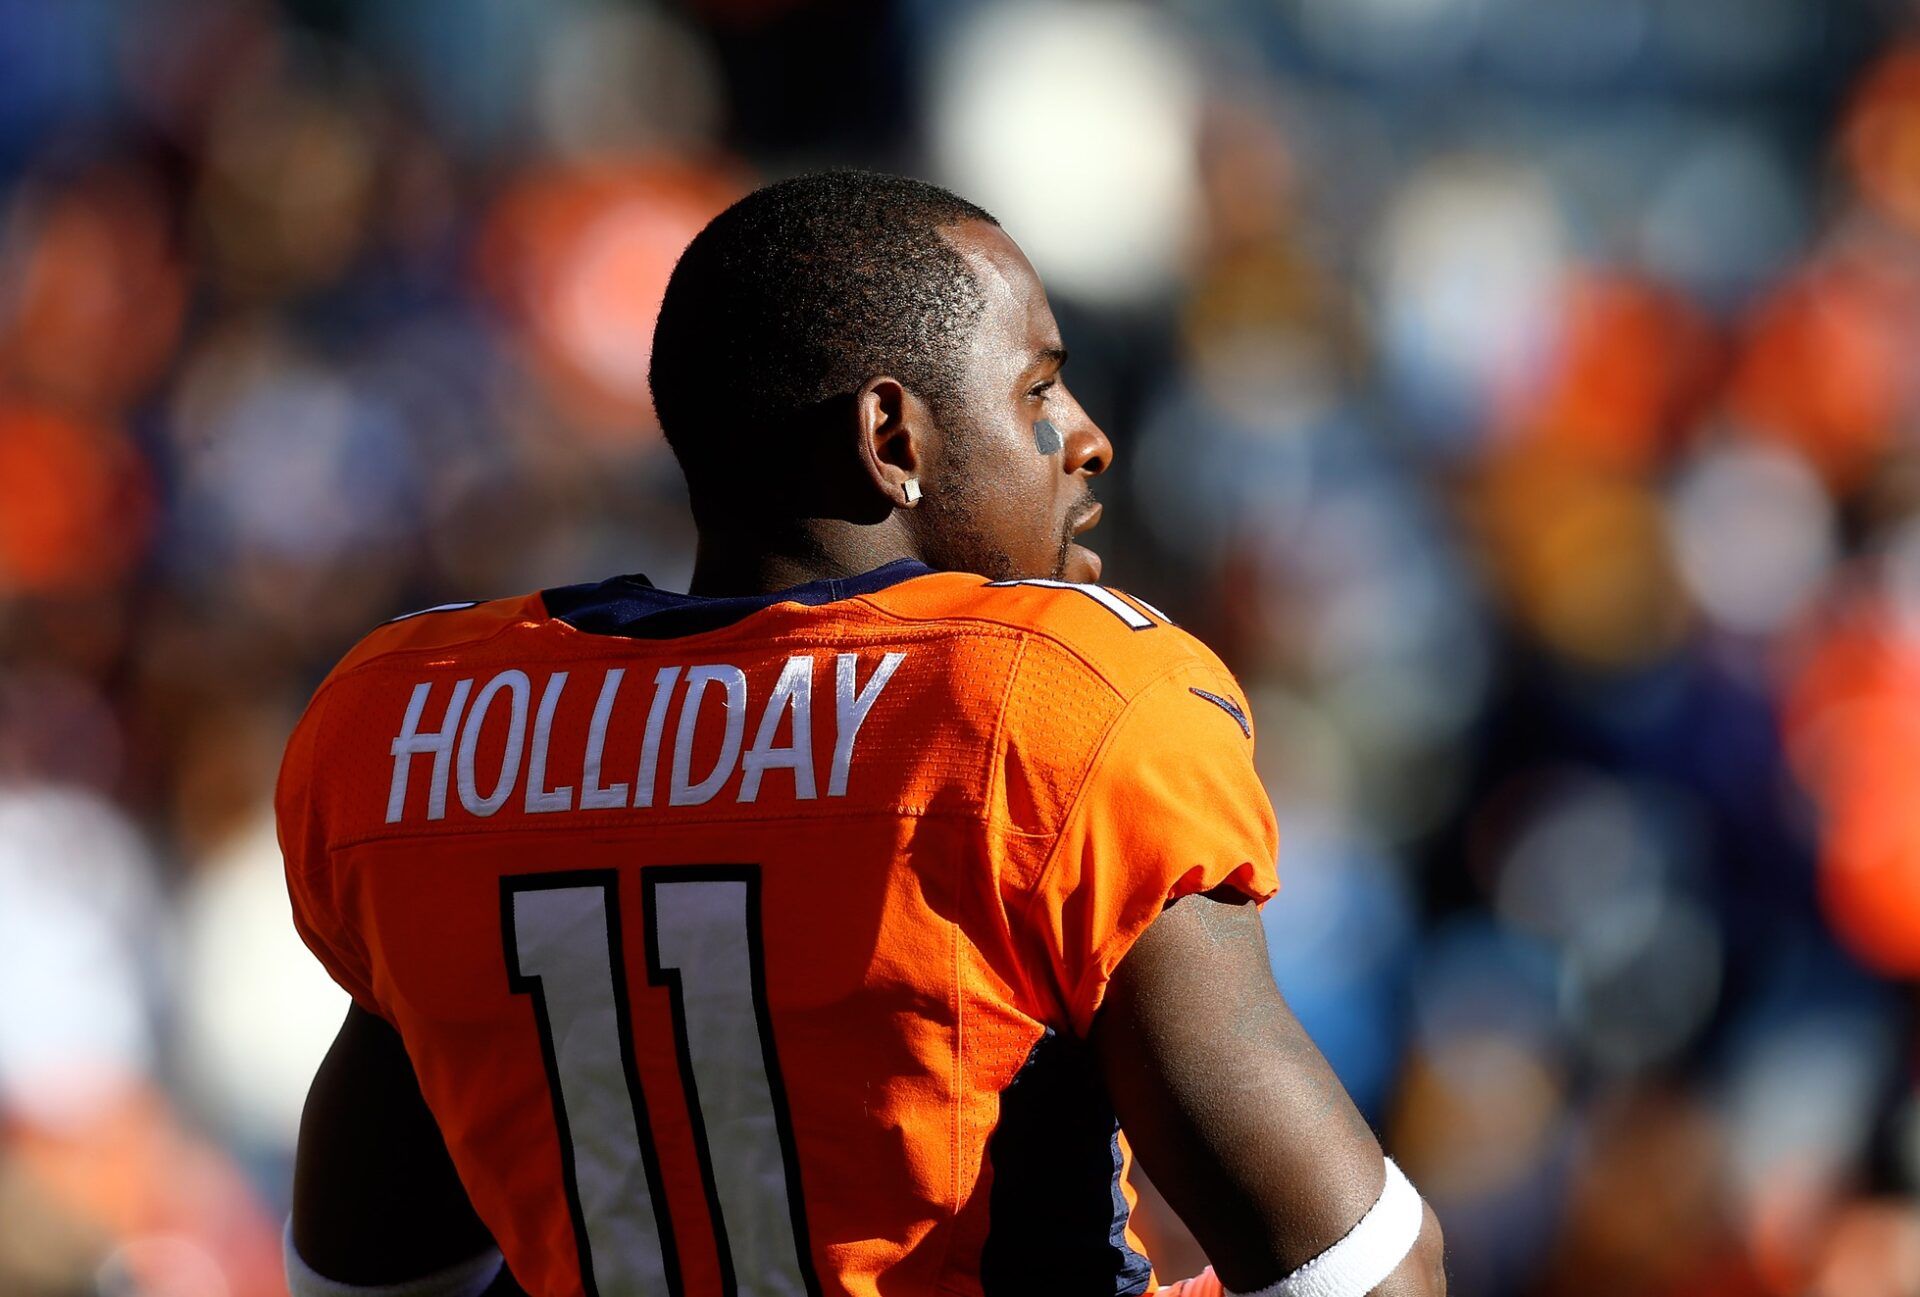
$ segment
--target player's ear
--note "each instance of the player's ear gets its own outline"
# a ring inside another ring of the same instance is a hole
[[[933,424],[924,403],[898,380],[887,375],[869,379],[855,394],[856,453],[873,488],[895,506],[909,506],[919,494],[908,489],[907,482],[917,482],[926,460]]]

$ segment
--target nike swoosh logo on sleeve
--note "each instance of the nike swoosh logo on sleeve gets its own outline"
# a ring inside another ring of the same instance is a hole
[[[1250,723],[1244,710],[1231,699],[1190,685],[1190,692],[1199,697],[1216,705],[1228,713],[1239,725],[1246,737],[1251,737]]]

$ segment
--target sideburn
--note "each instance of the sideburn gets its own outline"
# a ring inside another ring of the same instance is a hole
[[[964,438],[943,437],[936,484],[930,484],[910,520],[917,544],[932,566],[944,570],[972,572],[992,580],[1006,580],[1026,575],[985,524],[985,492],[975,467],[975,458]]]

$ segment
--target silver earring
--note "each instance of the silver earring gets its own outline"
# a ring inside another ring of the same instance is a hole
[[[903,482],[903,492],[906,503],[910,505],[918,502],[922,497],[922,490],[917,478],[910,477]]]

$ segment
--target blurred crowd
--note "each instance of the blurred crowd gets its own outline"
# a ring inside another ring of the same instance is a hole
[[[943,181],[996,213],[1046,277],[1074,358],[1068,380],[1118,447],[1099,544],[1111,582],[1140,592],[1219,648],[1247,685],[1283,833],[1283,895],[1265,911],[1278,980],[1385,1140],[1446,1221],[1455,1292],[1501,1295],[1920,1295],[1920,1089],[1912,980],[1920,971],[1920,363],[1920,14],[1895,0],[1190,0],[1165,4],[917,0],[304,0],[0,0],[0,985],[0,1293],[242,1297],[275,1291],[292,1138],[307,1079],[346,1006],[291,933],[268,806],[282,742],[316,680],[370,626],[408,609],[641,570],[670,587],[689,573],[691,524],[645,393],[650,326],[672,260],[702,222],[756,182],[825,165],[863,164]]]

